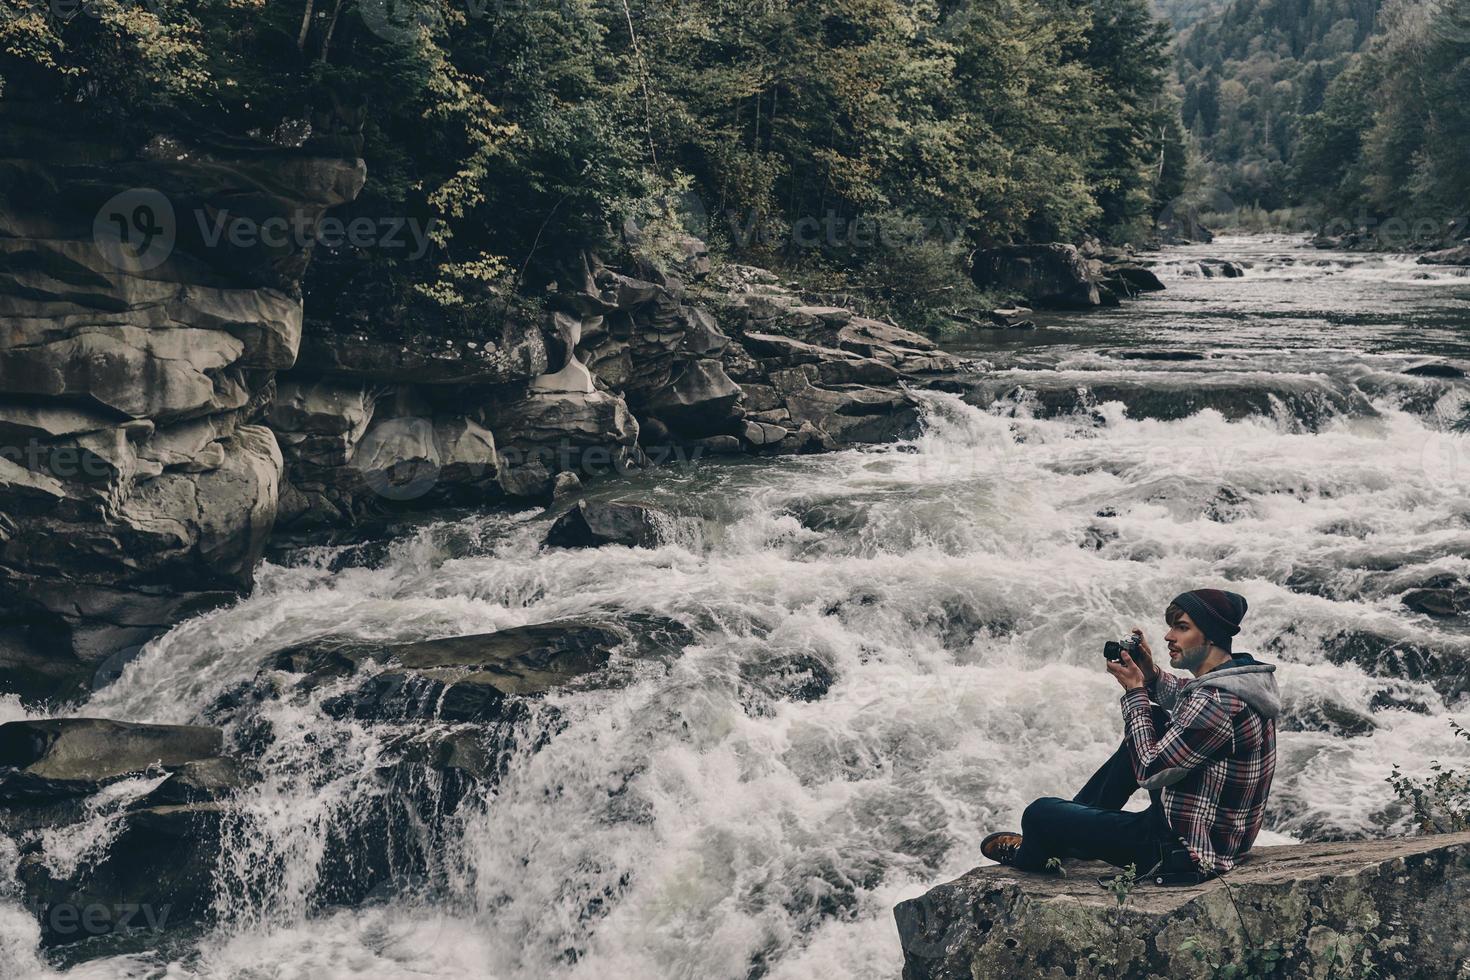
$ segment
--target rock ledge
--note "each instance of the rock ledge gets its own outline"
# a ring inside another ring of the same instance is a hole
[[[1470,977],[1470,923],[1463,911],[1470,903],[1470,833],[1385,840],[1257,848],[1226,880],[1193,887],[1162,887],[1140,882],[1122,909],[1096,879],[1118,873],[1104,864],[1069,862],[1064,876],[1025,875],[997,866],[979,868],[894,908],[905,959],[904,980],[1125,976],[1141,978],[1205,978],[1216,974],[1185,943],[1190,939],[1215,963],[1240,962],[1245,951],[1244,926],[1257,949],[1279,944],[1284,954],[1273,975],[1299,977],[1346,975],[1334,960],[1352,960],[1351,976],[1368,957],[1383,977]]]

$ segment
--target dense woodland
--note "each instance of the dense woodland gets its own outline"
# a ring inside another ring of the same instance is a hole
[[[1342,224],[1372,220],[1429,221],[1453,234],[1468,235],[1463,222],[1470,210],[1470,0],[1444,0],[1434,4],[1391,3],[1380,13],[1380,31],[1326,89],[1321,107],[1303,120],[1302,139],[1294,163],[1295,192],[1304,199],[1319,203]]]
[[[1321,108],[1326,87],[1346,66],[1371,33],[1379,0],[1238,0],[1183,35],[1178,45],[1182,117],[1208,173],[1212,186],[1239,203],[1274,209],[1292,203],[1290,162],[1299,136],[1299,119]]]
[[[348,256],[349,270],[320,255],[312,273],[315,289],[352,280],[394,284],[396,293],[451,308],[474,304],[483,293],[532,284],[552,258],[603,240],[629,216],[650,227],[691,221],[719,247],[846,277],[874,290],[943,288],[975,245],[990,242],[1144,236],[1159,205],[1178,193],[1183,174],[1177,106],[1166,93],[1169,34],[1141,0],[1040,3],[1027,0],[645,0],[149,0],[92,0],[83,14],[25,0],[7,0],[3,70],[7,96],[46,89],[132,140],[180,124],[271,135],[298,133],[312,111],[362,117],[370,182],[355,212],[439,218],[437,242],[429,260],[412,266],[370,256]],[[816,222],[821,234],[797,236]]]
[[[351,298],[378,311],[415,305],[465,317],[496,296],[533,290],[570,250],[607,243],[630,218],[645,229],[642,247],[655,248],[682,224],[722,249],[899,301],[954,288],[973,247],[1014,240],[1145,240],[1159,212],[1182,193],[1225,192],[1235,203],[1273,208],[1304,201],[1381,210],[1466,200],[1468,0],[1396,0],[1379,13],[1377,0],[1246,0],[1174,3],[1160,9],[1189,27],[1171,54],[1171,30],[1140,0],[230,0],[3,0],[2,97],[48,98],[80,114],[88,131],[140,145],[154,134],[192,129],[300,140],[313,118],[362,123],[370,181],[352,213],[436,220],[433,249],[422,259],[320,250],[307,283],[319,313]]]
[[[1191,189],[1203,200],[1269,210],[1305,205],[1317,225],[1376,224],[1395,216],[1407,222],[1426,216],[1448,223],[1463,216],[1470,193],[1470,25],[1470,2],[1459,0],[1233,0],[1182,33],[1177,46],[1181,112],[1197,164]]]

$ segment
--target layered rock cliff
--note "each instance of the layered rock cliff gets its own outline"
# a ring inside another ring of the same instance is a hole
[[[69,695],[102,665],[189,614],[247,588],[274,520],[283,460],[272,433],[259,422],[271,399],[273,373],[293,365],[303,329],[299,282],[313,225],[327,209],[355,197],[365,173],[351,139],[326,135],[287,146],[158,136],[137,150],[89,140],[84,130],[55,126],[50,108],[7,99],[0,134],[0,535],[0,671],[7,689],[37,696]],[[245,216],[254,228],[272,221],[303,229],[302,235],[247,241],[212,231]]]
[[[713,276],[702,243],[688,240],[682,256],[654,266],[627,249],[619,262],[587,253],[564,260],[553,286],[528,309],[466,324],[304,317],[300,285],[327,209],[355,198],[365,179],[355,136],[308,133],[285,143],[157,136],[137,150],[52,133],[44,107],[10,103],[0,158],[0,317],[0,689],[36,700],[69,699],[115,675],[144,642],[186,617],[248,589],[268,537],[277,525],[338,526],[404,507],[549,498],[587,479],[651,464],[718,454],[808,452],[893,439],[914,429],[918,410],[903,381],[965,367],[920,335],[837,308],[811,306],[764,270],[732,266]]]

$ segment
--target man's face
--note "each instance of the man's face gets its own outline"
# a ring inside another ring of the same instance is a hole
[[[1193,622],[1188,614],[1180,613],[1172,624],[1165,637],[1169,653],[1171,666],[1177,668],[1192,669],[1208,655],[1209,644],[1203,632]]]

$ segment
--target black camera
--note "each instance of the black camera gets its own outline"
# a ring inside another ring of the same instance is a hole
[[[1136,659],[1141,650],[1142,638],[1139,634],[1134,634],[1122,641],[1108,640],[1104,646],[1104,656],[1107,660],[1116,662],[1121,660],[1122,653],[1126,650],[1132,659]]]

